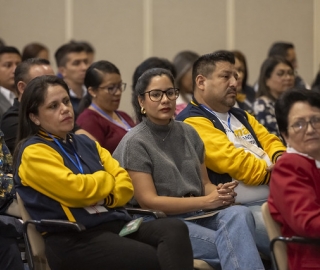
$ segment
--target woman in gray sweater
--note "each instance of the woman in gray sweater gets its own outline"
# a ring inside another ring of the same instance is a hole
[[[192,217],[196,219],[184,222],[187,224],[195,258],[204,260],[216,269],[264,269],[255,244],[254,237],[255,226],[253,218],[250,212],[246,207],[238,206],[229,207],[220,211],[216,214],[205,218],[200,218],[206,210],[233,205],[236,194],[234,189],[238,183],[232,182],[217,186],[213,185],[208,178],[204,161],[204,146],[196,131],[190,126],[184,123],[173,120],[176,101],[179,95],[179,90],[174,87],[174,79],[168,70],[157,68],[146,71],[139,79],[132,96],[133,101],[138,99],[140,105],[134,108],[138,118],[142,122],[127,133],[118,146],[113,155],[128,172],[133,181],[134,193],[133,205],[148,208],[161,210],[169,216],[183,219]]]

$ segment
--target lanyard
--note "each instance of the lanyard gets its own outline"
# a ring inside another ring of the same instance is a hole
[[[66,156],[76,167],[80,172],[82,174],[84,174],[83,168],[78,155],[75,150],[73,144],[72,146],[74,151],[74,155],[76,159],[77,163],[75,162],[65,150],[58,140],[54,137],[51,134],[47,133],[49,137],[51,137],[54,141],[59,147]]]
[[[225,124],[218,116],[215,112],[206,106],[202,104],[198,105],[200,106],[207,111],[217,117],[222,124],[225,125]],[[233,134],[234,132],[231,127],[231,116],[230,112],[228,112],[228,116],[227,123],[229,129]]]
[[[125,124],[126,128],[125,128],[119,123],[110,117],[110,115],[109,115],[102,110],[96,105],[93,103],[91,103],[91,106],[101,114],[105,117],[111,122],[120,127],[126,130],[127,131],[128,131],[132,128],[131,127],[123,117],[121,117],[121,115],[115,111],[115,112],[122,122]]]
[[[264,150],[257,146],[247,141],[240,136],[237,136],[231,128],[231,115],[229,111],[228,113],[227,126],[232,133],[233,133],[235,137],[243,147],[249,150],[263,160],[265,157],[268,164],[268,159],[270,163],[270,161],[267,154],[264,151]],[[222,124],[226,126],[225,121],[222,121],[214,111],[202,104],[200,104],[201,107],[212,114],[217,117]]]

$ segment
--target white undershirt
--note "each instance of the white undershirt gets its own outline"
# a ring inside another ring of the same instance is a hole
[[[11,91],[1,86],[0,87],[0,91],[5,98],[9,101],[11,105],[13,105],[14,101],[15,96],[16,97],[14,93]]]
[[[236,136],[241,138],[256,146],[258,146],[254,138],[247,128],[233,115],[228,113],[221,113],[215,112],[215,113],[222,124],[226,132],[228,139],[234,144],[236,148],[243,148],[243,146],[236,138]],[[231,130],[228,125],[228,120],[230,114],[230,120]]]
[[[87,89],[83,84],[82,86],[82,97],[84,97],[87,93]],[[69,93],[71,97],[73,97],[77,98],[77,96],[73,90],[71,89],[69,89]]]

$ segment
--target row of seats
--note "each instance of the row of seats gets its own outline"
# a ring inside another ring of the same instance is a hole
[[[80,224],[67,221],[59,220],[32,220],[30,216],[26,210],[23,202],[18,193],[17,198],[22,218],[24,222],[24,230],[25,250],[30,270],[50,270],[46,257],[45,252],[45,246],[43,238],[40,233],[36,230],[35,225],[50,226],[61,226],[69,228],[81,232],[79,231],[86,230],[84,226]],[[163,218],[167,216],[162,212],[150,210],[127,208],[127,211],[131,214],[143,214],[152,215],[157,218]],[[195,259],[194,262],[194,269],[201,270],[214,270],[211,266],[204,261]]]
[[[32,220],[29,215],[24,206],[24,204],[19,195],[17,194],[18,203],[24,224],[24,234],[26,254],[30,270],[51,270],[46,259],[44,241],[40,233],[36,230],[35,225],[39,224],[46,226],[62,226],[79,231],[86,230],[81,224],[67,221],[57,220],[42,220],[40,221]],[[276,221],[274,221],[270,214],[267,202],[262,205],[262,212],[264,220],[265,221],[269,237],[271,241],[270,245],[272,265],[274,270],[288,270],[286,247],[285,243],[292,242],[311,244],[320,244],[320,243],[310,239],[295,236],[291,237],[281,237],[280,226]],[[133,214],[139,213],[140,214],[152,214],[158,218],[164,218],[165,214],[161,212],[148,210],[132,209],[128,208],[127,210]],[[194,269],[203,270],[213,270],[213,268],[204,261],[195,259],[194,262]]]

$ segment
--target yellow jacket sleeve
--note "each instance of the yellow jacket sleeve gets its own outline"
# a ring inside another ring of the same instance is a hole
[[[102,150],[100,146],[97,146],[104,167],[106,171],[101,170],[91,174],[75,174],[69,168],[64,165],[63,159],[59,153],[49,146],[41,143],[36,143],[25,148],[22,154],[21,161],[18,171],[19,176],[23,185],[28,186],[68,207],[84,207],[95,204],[100,201],[104,200],[109,201],[112,207],[123,205],[123,201],[130,199],[133,193],[131,181],[128,175],[112,158],[107,150]],[[116,186],[121,182],[123,186],[127,185],[127,189],[131,191],[131,196],[129,196],[130,191],[126,192],[124,198],[118,199],[120,197],[119,193],[123,190]],[[110,199],[110,194],[114,199]]]
[[[131,179],[128,174],[126,170],[119,166],[119,162],[111,156],[110,152],[100,146],[99,143],[96,143],[99,154],[103,165],[106,171],[107,171],[114,176],[114,186],[111,192],[112,197],[111,200],[107,201],[107,205],[110,207],[116,207],[123,206],[132,198],[133,194],[133,187]]]
[[[189,124],[195,128],[202,139],[204,143],[206,152],[205,161],[206,167],[213,171],[221,174],[225,173],[229,174],[232,178],[242,181],[246,184],[253,185],[267,184],[270,179],[270,174],[267,170],[267,163],[241,148],[236,148],[232,142],[230,142],[226,134],[213,126],[212,122],[208,119],[204,117],[190,117],[184,120],[184,122]],[[255,131],[257,130],[256,134],[263,147],[267,146],[268,143],[276,143],[275,150],[271,146],[267,148],[267,154],[269,155],[280,150],[284,151],[284,147],[281,142],[276,136],[269,134],[267,130],[256,121],[253,121],[253,117],[249,115],[249,122]]]
[[[255,132],[256,135],[262,147],[269,157],[272,162],[275,163],[278,157],[282,155],[286,148],[281,141],[276,135],[269,133],[267,129],[262,125],[251,115],[247,113],[247,115],[249,123]]]

